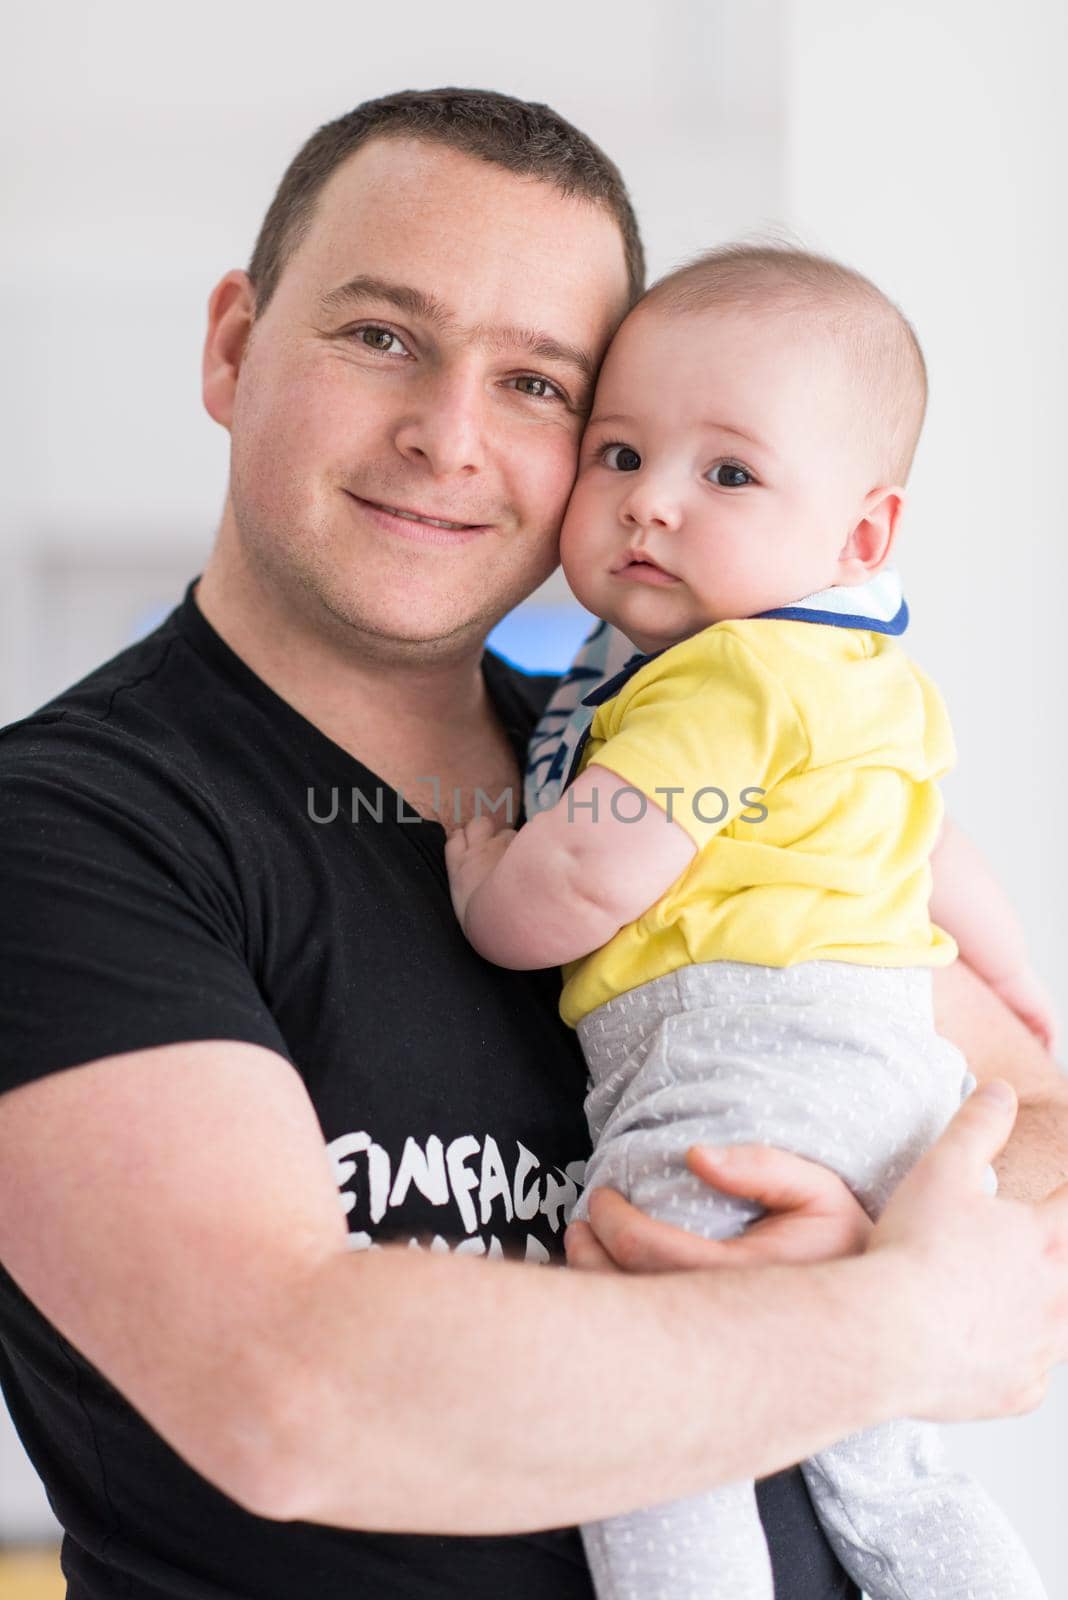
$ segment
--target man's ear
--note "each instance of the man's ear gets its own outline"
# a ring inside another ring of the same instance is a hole
[[[855,585],[863,582],[881,569],[890,557],[905,499],[905,492],[901,485],[875,488],[865,496],[857,520],[839,554],[836,583],[847,585]]]
[[[225,275],[212,292],[209,302],[208,326],[202,361],[202,394],[205,407],[211,417],[226,428],[230,427],[238,374],[252,326],[255,308],[254,290],[246,272],[236,269]]]

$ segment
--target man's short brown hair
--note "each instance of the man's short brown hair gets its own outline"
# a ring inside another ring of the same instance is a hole
[[[541,179],[568,196],[580,196],[602,206],[617,220],[623,240],[631,303],[643,293],[645,273],[644,255],[637,220],[619,171],[598,146],[549,107],[490,91],[448,87],[430,90],[406,90],[365,102],[317,130],[297,153],[283,177],[262,224],[248,270],[256,295],[256,313],[261,314],[273,295],[283,269],[310,226],[319,193],[334,170],[370,138],[407,137],[441,144],[521,175]]]

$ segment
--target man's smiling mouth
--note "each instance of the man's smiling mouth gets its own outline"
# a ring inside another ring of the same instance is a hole
[[[492,525],[484,522],[457,521],[436,516],[420,510],[395,506],[382,502],[378,502],[357,494],[353,491],[345,491],[362,509],[384,519],[395,519],[416,528],[422,527],[441,531],[445,535],[473,535],[487,532]]]
[[[457,530],[467,528],[474,524],[453,522],[390,506],[383,505],[378,508],[404,519],[450,530]]]

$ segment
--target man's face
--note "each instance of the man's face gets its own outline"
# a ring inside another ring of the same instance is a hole
[[[559,526],[575,471],[577,447],[599,360],[625,305],[626,275],[619,227],[605,210],[441,146],[384,138],[364,146],[329,179],[308,230],[245,345],[232,407],[231,512],[248,557],[275,588],[316,614],[324,611],[367,643],[470,645],[549,574],[555,565]]]

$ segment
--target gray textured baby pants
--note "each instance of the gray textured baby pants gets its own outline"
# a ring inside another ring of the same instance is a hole
[[[688,1145],[762,1142],[795,1152],[837,1171],[872,1216],[878,1215],[901,1178],[944,1129],[968,1088],[966,1061],[933,1028],[930,971],[808,961],[785,969],[719,962],[686,967],[620,996],[582,1019],[577,1029],[592,1079],[586,1106],[594,1146],[584,1193],[604,1184],[618,1189],[646,1213],[709,1238],[731,1238],[761,1214],[758,1207],[712,1191],[684,1168]],[[978,1485],[944,1466],[937,1434],[927,1425],[902,1420],[853,1435],[801,1464],[816,1511],[842,1564],[873,1600],[1045,1600],[1044,1587],[1007,1519]],[[752,1483],[738,1483],[695,1497],[588,1525],[582,1533],[599,1600],[773,1600],[773,1581]]]

